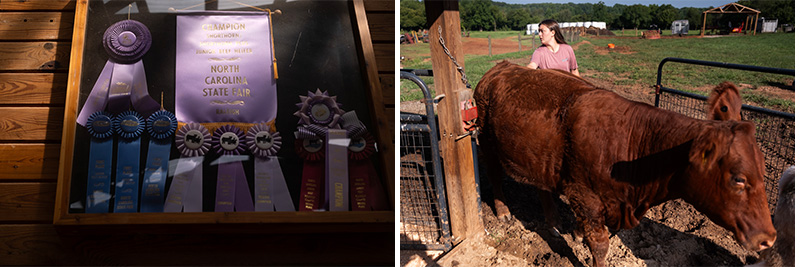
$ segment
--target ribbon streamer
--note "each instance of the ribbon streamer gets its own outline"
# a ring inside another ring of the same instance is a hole
[[[295,144],[295,150],[299,157],[305,160],[304,162],[302,174],[300,204],[299,211],[313,211],[322,208],[322,199],[321,195],[323,193],[319,186],[324,182],[325,172],[325,164],[324,157],[325,153],[323,140],[319,139],[296,139]]]
[[[164,206],[164,212],[198,212],[202,212],[202,190],[203,176],[202,174],[203,156],[210,150],[212,137],[207,129],[199,123],[189,123],[177,131],[175,139],[177,149],[181,152],[181,157],[178,161],[174,177],[171,183]]]
[[[219,161],[215,205],[215,211],[220,212],[247,211],[254,211],[254,207],[253,200],[241,161],[241,157],[236,157],[245,152],[244,137],[244,133],[237,127],[230,125],[224,125],[216,130],[212,138],[212,147],[220,156]]]
[[[141,59],[150,48],[152,39],[149,31],[144,24],[133,20],[124,20],[111,25],[104,34],[103,46],[110,58],[106,63],[77,118],[77,124],[85,126],[89,115],[97,111],[104,111],[107,107],[111,113],[118,113],[128,110],[132,102],[135,110],[146,117],[159,110],[160,106],[148,93],[144,67]]]
[[[115,132],[119,135],[116,175],[116,183],[114,213],[134,212],[138,211],[139,168],[140,166],[140,137],[144,129],[143,121],[139,114],[134,111],[127,111],[117,115],[114,119],[113,125]]]
[[[109,209],[109,200],[111,199],[110,188],[110,182],[113,152],[113,138],[112,119],[110,114],[102,111],[99,111],[92,114],[88,118],[86,126],[87,130],[91,137],[90,142],[87,187],[87,200],[86,213],[108,213]]]
[[[171,137],[177,127],[177,120],[174,114],[165,110],[161,110],[151,115],[147,120],[146,128],[150,138],[141,195],[141,212],[164,212],[164,190],[166,179],[168,172],[171,144]]]
[[[255,191],[255,211],[295,211],[294,205],[291,198],[280,164],[276,155],[282,143],[280,133],[271,131],[269,124],[261,123],[253,126],[249,129],[245,139],[245,143],[255,157],[254,163],[255,175],[254,183]]]
[[[388,199],[383,190],[383,186],[373,165],[369,157],[376,152],[375,140],[368,132],[364,131],[361,137],[353,138],[348,148],[348,153],[350,160],[348,164],[350,179],[350,188],[351,210],[355,211],[388,210]]]

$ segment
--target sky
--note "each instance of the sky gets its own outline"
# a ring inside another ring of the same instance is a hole
[[[602,1],[605,5],[610,7],[616,4],[629,5],[640,4],[644,5],[657,4],[655,5],[670,4],[676,8],[689,7],[696,7],[701,8],[718,7],[729,3],[736,2],[736,0],[660,0],[566,0],[568,1],[560,0],[496,0],[494,1],[516,4],[541,3],[570,3],[568,2],[577,3],[590,3],[594,4]]]

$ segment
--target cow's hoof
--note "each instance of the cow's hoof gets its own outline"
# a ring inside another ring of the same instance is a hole
[[[583,241],[583,236],[575,232],[573,232],[573,240],[577,243],[582,243]]]
[[[506,222],[511,221],[511,215],[509,210],[508,207],[502,204],[498,205],[496,202],[497,215],[498,219]]]
[[[502,221],[503,222],[508,222],[512,220],[511,214],[509,213],[505,213],[507,214],[498,214],[498,220]]]
[[[555,227],[551,227],[548,231],[549,232],[551,236],[556,237],[560,237],[561,235],[560,231]]]

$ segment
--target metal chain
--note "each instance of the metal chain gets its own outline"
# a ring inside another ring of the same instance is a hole
[[[462,66],[460,66],[455,58],[450,52],[448,48],[446,47],[445,42],[442,35],[442,28],[440,24],[438,27],[439,38],[439,42],[443,48],[445,54],[449,56],[451,60],[461,74],[462,75],[461,79],[464,84],[469,88],[471,88],[471,86],[468,81],[466,74]]]

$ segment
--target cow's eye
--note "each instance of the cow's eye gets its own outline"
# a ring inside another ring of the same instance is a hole
[[[727,112],[728,108],[727,106],[723,106],[719,109],[723,112]]]
[[[732,182],[733,181],[735,187],[739,188],[743,188],[745,187],[745,183],[746,181],[744,177],[739,175],[737,175],[732,178]]]

